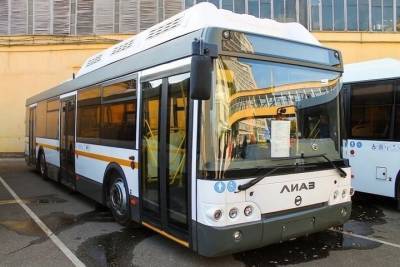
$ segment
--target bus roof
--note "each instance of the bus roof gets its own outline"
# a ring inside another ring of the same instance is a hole
[[[400,60],[395,59],[391,58],[382,58],[384,59],[371,60],[357,63],[349,64],[345,64],[344,66],[343,83],[351,83],[367,81],[400,78]]]
[[[177,59],[192,56],[192,42],[196,39],[208,39],[213,37],[207,35],[206,29],[217,28],[252,33],[317,46],[321,46],[317,39],[300,24],[296,23],[281,23],[268,19],[261,19],[248,15],[235,13],[217,8],[212,4],[204,2],[196,5],[140,33],[88,58],[74,79],[71,79],[27,99],[26,105],[34,104],[40,101],[64,94],[108,80],[116,78]]]
[[[197,30],[205,28],[214,27],[247,32],[281,38],[314,45],[320,45],[316,38],[311,34],[300,23],[280,23],[270,19],[260,19],[250,15],[234,13],[230,11],[219,9],[214,5],[206,2],[202,2],[164,21],[153,26],[148,29],[109,48],[87,59],[78,73],[77,76],[83,75],[98,68],[132,55],[170,40]]]

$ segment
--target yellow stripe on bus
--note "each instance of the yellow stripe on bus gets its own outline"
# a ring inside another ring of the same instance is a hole
[[[102,155],[88,152],[77,150],[74,152],[79,156],[83,156],[89,158],[95,159],[107,162],[114,162],[119,164],[120,165],[124,166],[131,167],[131,160],[127,160],[113,157]],[[138,162],[134,162],[135,166],[135,168],[138,168]]]
[[[41,143],[36,143],[37,146],[39,146],[50,149],[54,150],[59,151],[59,147],[57,146],[50,145]]]
[[[142,222],[143,225],[148,228],[170,239],[184,246],[189,248],[189,243],[183,240],[177,238],[169,234],[164,231],[153,226],[145,222]]]
[[[103,161],[108,162],[114,162],[119,164],[120,165],[124,166],[131,167],[131,160],[127,160],[108,156],[93,153],[82,151],[77,150],[76,149],[75,154],[86,157]],[[41,146],[42,147],[59,151],[59,147],[41,143],[36,143],[37,146]],[[139,166],[138,162],[135,162],[135,168],[138,168]]]

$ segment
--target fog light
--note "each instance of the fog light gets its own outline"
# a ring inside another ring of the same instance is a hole
[[[222,216],[222,211],[218,209],[219,210],[214,211],[214,218],[216,221],[220,219]]]
[[[230,209],[229,213],[229,217],[233,219],[237,217],[238,213],[238,209],[237,208],[233,208],[231,209]]]
[[[339,192],[337,189],[334,193],[333,198],[336,199],[337,199]]]
[[[253,207],[251,206],[246,206],[244,210],[244,214],[247,216],[250,216],[251,215],[253,211]]]
[[[343,217],[346,217],[347,213],[347,209],[345,208],[341,208],[341,211],[340,212]]]
[[[346,197],[346,193],[347,193],[346,189],[343,189],[342,194],[342,198],[345,198]]]
[[[240,241],[241,237],[242,239],[242,235],[241,231],[235,231],[233,234],[233,239],[236,241]]]

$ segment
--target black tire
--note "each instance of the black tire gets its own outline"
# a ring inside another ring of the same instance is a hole
[[[397,209],[398,210],[400,211],[400,182],[397,183],[396,193]]]
[[[38,170],[43,179],[47,179],[48,178],[47,173],[47,166],[45,156],[46,155],[42,152],[39,153],[38,164]]]
[[[115,220],[120,224],[124,226],[130,225],[131,221],[129,202],[129,194],[124,178],[119,175],[113,175],[109,184],[107,196],[107,205],[110,209],[112,213]]]

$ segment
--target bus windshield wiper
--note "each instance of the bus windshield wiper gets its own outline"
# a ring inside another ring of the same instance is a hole
[[[332,167],[336,169],[341,177],[345,178],[347,175],[347,174],[342,168],[338,166],[325,155],[327,154],[320,154],[310,155],[304,156],[303,152],[300,157],[301,158],[310,158],[321,157],[325,159],[326,161],[330,163]]]
[[[266,173],[255,178],[244,184],[238,186],[238,190],[234,193],[237,193],[241,191],[243,191],[251,187],[259,182],[267,176],[272,174],[278,170],[284,168],[288,168],[288,166],[279,166],[272,169]]]
[[[272,174],[278,170],[281,169],[294,168],[299,166],[298,162],[296,165],[288,166],[287,165],[283,166],[279,166],[272,169],[265,174],[261,175],[260,176],[255,178],[244,184],[238,186],[238,190],[236,192],[244,191],[245,190],[251,187],[259,182],[267,176]],[[340,167],[338,166],[325,155],[327,154],[321,154],[309,155],[305,156],[302,152],[300,156],[297,156],[272,159],[275,160],[283,160],[298,159],[302,159],[320,157],[324,158],[324,159],[330,163],[332,167],[336,169],[343,178],[347,176],[346,172]]]
[[[330,163],[332,167],[338,171],[341,177],[343,177],[343,178],[347,176],[346,172],[340,167],[338,166],[332,161],[327,157],[325,153],[323,154],[305,155],[304,154],[302,152],[300,156],[296,156],[290,157],[281,158],[271,159],[274,160],[280,160],[299,159],[303,159],[320,157],[324,158],[326,161]]]

